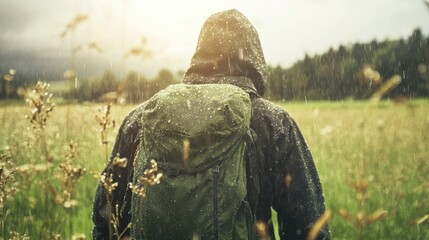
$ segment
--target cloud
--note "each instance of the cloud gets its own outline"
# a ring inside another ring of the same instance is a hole
[[[99,52],[83,47],[76,57],[82,57],[88,59],[97,59],[104,67],[119,66],[124,69],[141,70],[153,75],[158,69],[167,68],[175,70],[184,70],[188,65],[196,44],[200,28],[207,17],[215,12],[231,8],[235,8],[243,12],[255,26],[259,32],[268,63],[288,67],[307,53],[311,55],[324,52],[332,47],[377,39],[381,41],[387,38],[394,39],[408,36],[414,28],[420,27],[425,35],[429,32],[429,12],[422,0],[350,0],[346,1],[336,0],[305,1],[279,0],[258,1],[254,0],[223,0],[215,1],[185,0],[181,1],[169,0],[150,1],[132,0],[125,1],[85,0],[41,0],[35,1],[21,0],[0,1],[0,54],[4,54],[1,61],[7,61],[4,57],[6,52],[10,57],[14,54],[33,59],[64,59],[70,62],[72,49],[94,43],[104,51]],[[142,37],[147,38],[147,46],[153,54],[150,60],[135,59],[123,57],[126,52],[140,42]],[[60,35],[71,20],[81,14],[88,14],[88,20],[76,29],[73,34],[61,39]]]
[[[34,17],[34,11],[31,11],[22,6],[21,4],[26,4],[19,1],[0,1],[0,34],[5,32],[12,31],[19,31],[23,30]]]

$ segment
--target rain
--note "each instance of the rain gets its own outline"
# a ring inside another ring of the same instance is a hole
[[[276,1],[221,0],[214,2],[161,0],[157,1],[120,0],[107,2],[102,0],[41,0],[36,3],[17,0],[0,2],[0,196],[0,239],[290,239],[429,239],[428,159],[429,155],[429,0]]]

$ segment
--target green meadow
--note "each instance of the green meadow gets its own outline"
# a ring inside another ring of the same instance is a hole
[[[429,100],[413,100],[399,103],[385,101],[377,104],[366,102],[276,102],[292,115],[298,124],[309,146],[318,169],[325,196],[332,239],[429,239]],[[120,124],[133,105],[112,105],[109,117],[116,122],[115,128],[109,128],[103,132],[102,127],[96,120],[96,115],[103,115],[103,104],[58,105],[50,112],[43,129],[24,116],[32,116],[30,107],[21,103],[0,103],[0,131],[1,175],[0,188],[2,192],[0,209],[1,225],[0,239],[21,239],[25,236],[31,239],[91,239],[92,223],[91,219],[92,201],[101,172],[106,164],[106,152],[110,151]],[[101,133],[107,133],[108,144],[102,144]]]

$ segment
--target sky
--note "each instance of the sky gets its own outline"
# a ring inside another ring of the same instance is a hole
[[[429,6],[422,0],[251,0],[158,0],[154,1],[138,0],[16,0],[12,1],[0,0],[0,72],[12,67],[18,71],[50,71],[55,68],[55,73],[60,78],[62,72],[70,68],[75,68],[83,74],[94,74],[108,68],[123,73],[130,71],[140,72],[149,77],[155,76],[161,68],[169,69],[174,72],[186,70],[196,46],[199,32],[206,18],[216,12],[233,8],[239,10],[253,23],[259,34],[267,63],[287,68],[307,55],[321,54],[331,47],[335,49],[341,44],[346,46],[358,42],[365,43],[374,39],[378,40],[407,38],[415,28],[420,28],[425,36],[429,36]],[[148,51],[149,55],[126,54],[133,48]],[[78,16],[85,16],[83,21],[66,31],[68,26]]]

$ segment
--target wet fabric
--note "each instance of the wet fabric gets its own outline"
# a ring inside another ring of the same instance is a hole
[[[132,198],[132,239],[191,239],[195,237],[202,239],[241,239],[246,240],[255,238],[253,217],[250,213],[250,206],[245,202],[246,192],[246,183],[245,154],[250,127],[251,105],[249,95],[238,87],[228,84],[176,84],[168,87],[149,99],[143,110],[142,119],[141,142],[138,155],[134,162],[134,185],[141,185],[140,179],[149,167],[152,159],[157,161],[159,171],[164,174],[161,181],[158,185],[147,187],[145,197],[134,194]]]
[[[148,160],[155,159],[160,167],[167,167],[173,169],[177,172],[188,173],[198,172],[220,163],[219,160],[225,157],[225,153],[235,153],[227,148],[235,148],[249,131],[251,108],[249,96],[240,88],[227,84],[203,84],[199,85],[175,84],[157,94],[148,101],[142,115],[142,125],[141,136]],[[188,143],[188,160],[183,160],[183,143],[186,139]]]
[[[236,10],[230,10],[214,14],[207,19],[202,28],[196,50],[191,61],[191,65],[186,74],[188,76],[196,72],[196,75],[218,73],[232,75],[230,74],[238,75],[230,72],[236,67],[240,68],[243,72],[245,76],[252,80],[254,86],[259,94],[263,95],[265,86],[266,72],[267,68],[261,45],[257,31],[245,16]],[[184,82],[194,82],[185,77]]]
[[[277,212],[277,218],[280,239],[306,239],[307,235],[313,224],[325,211],[324,198],[320,181],[311,153],[294,119],[284,110],[261,97],[264,91],[266,71],[266,66],[258,35],[251,23],[238,10],[230,10],[217,13],[208,18],[202,28],[196,51],[192,59],[190,67],[184,77],[183,82],[189,84],[208,84],[226,83],[238,86],[247,92],[251,98],[252,106],[252,114],[250,126],[257,136],[254,149],[251,149],[252,154],[257,154],[261,160],[260,164],[254,165],[247,163],[246,169],[249,177],[260,175],[260,191],[256,190],[253,184],[247,179],[247,195],[258,195],[256,199],[249,199],[250,203],[255,209],[253,213],[258,221],[264,225],[267,232],[261,234],[274,239],[273,221],[271,214],[271,208]],[[127,185],[132,182],[133,162],[135,152],[139,144],[138,134],[142,127],[140,121],[145,102],[129,114],[123,122],[118,134],[112,153],[112,159],[117,153],[131,161],[126,169],[115,169],[114,181],[118,182],[118,187],[113,194],[114,201],[120,207],[120,216],[119,229],[124,230],[130,221],[131,193]],[[93,216],[94,226],[93,239],[108,239],[107,211],[105,190],[99,185],[95,196]],[[324,227],[317,239],[330,239],[328,227]]]

